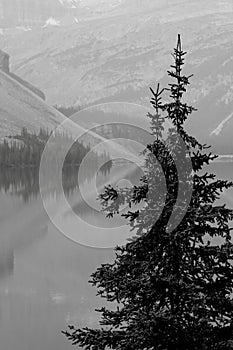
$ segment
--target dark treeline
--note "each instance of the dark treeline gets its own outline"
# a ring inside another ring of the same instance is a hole
[[[25,128],[23,128],[20,134],[6,138],[0,145],[0,164],[1,168],[14,167],[39,167],[43,151],[49,138],[52,137],[52,143],[54,146],[54,152],[52,152],[52,157],[51,161],[55,164],[58,162],[59,156],[59,151],[67,142],[72,145],[67,154],[65,159],[64,166],[70,166],[79,165],[84,157],[88,154],[93,163],[106,163],[110,161],[110,157],[106,152],[101,155],[97,154],[91,150],[90,146],[84,145],[78,141],[74,141],[71,136],[66,133],[59,133],[57,132],[52,134],[47,129],[42,129],[37,133],[31,133]]]
[[[84,146],[81,141],[74,141],[72,137],[66,133],[51,132],[41,128],[38,133],[31,133],[24,127],[19,134],[6,138],[0,145],[0,191],[9,192],[24,199],[24,201],[28,201],[32,197],[36,197],[39,192],[39,168],[42,154],[49,138],[52,138],[50,144],[50,151],[46,160],[48,163],[48,167],[42,171],[46,179],[46,187],[49,195],[59,195],[58,190],[59,187],[55,180],[54,175],[60,162],[62,151],[67,144],[72,144],[66,156],[63,166],[63,188],[65,193],[69,195],[79,187],[81,181],[91,181],[94,171],[99,168],[104,177],[109,172],[112,166],[112,161],[107,153],[98,154],[92,151],[89,145]],[[82,171],[82,178],[78,180],[79,166],[83,159],[88,153],[88,162]]]

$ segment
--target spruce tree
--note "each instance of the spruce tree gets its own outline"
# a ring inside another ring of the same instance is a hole
[[[145,149],[145,174],[139,186],[123,189],[108,186],[100,197],[108,216],[118,213],[122,204],[136,205],[143,202],[144,206],[137,210],[130,210],[125,216],[129,221],[132,229],[136,231],[136,236],[124,246],[115,248],[116,257],[114,263],[104,264],[93,273],[90,281],[98,290],[97,294],[113,304],[111,309],[104,307],[98,310],[101,315],[100,327],[96,329],[85,328],[77,329],[73,326],[69,326],[69,330],[64,333],[73,344],[88,350],[102,350],[106,349],[129,350],[221,350],[233,349],[233,301],[232,297],[233,285],[232,247],[230,222],[233,218],[233,211],[217,203],[222,191],[232,187],[232,182],[216,179],[215,175],[204,170],[217,156],[212,154],[206,145],[201,144],[193,137],[188,135],[184,128],[184,122],[195,109],[183,102],[183,96],[189,84],[190,76],[183,75],[184,57],[186,53],[182,49],[180,35],[173,54],[174,62],[168,74],[173,80],[166,89],[160,90],[159,85],[156,91],[152,90],[152,104],[155,110],[154,114],[148,114],[155,141]],[[177,201],[180,186],[185,190],[184,184],[193,184],[191,197],[187,207],[184,196]],[[160,188],[162,176],[165,176],[167,192],[162,212],[159,207],[163,200]],[[192,171],[184,166],[182,175],[177,171],[188,158],[192,159]],[[164,124],[167,118],[173,125],[164,137]],[[170,220],[175,211],[175,218],[179,218],[183,210],[183,219],[175,224]],[[162,94],[169,92],[170,102],[162,103]],[[186,144],[185,150],[181,142]]]

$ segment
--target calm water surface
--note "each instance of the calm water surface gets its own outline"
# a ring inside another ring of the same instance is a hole
[[[87,282],[91,273],[102,263],[111,261],[114,256],[113,249],[101,249],[89,248],[73,242],[60,233],[51,222],[44,209],[41,197],[38,191],[38,174],[31,170],[13,170],[5,171],[1,170],[0,175],[0,292],[0,350],[65,350],[73,349],[70,343],[60,332],[69,324],[95,326],[98,316],[93,310],[104,302],[95,297],[96,290]],[[96,231],[102,232],[106,218],[101,214],[80,202],[80,193],[77,184],[77,172],[68,170],[69,175],[64,177],[64,187],[68,201],[73,204],[75,212],[79,212],[83,220],[81,227],[73,227],[81,234],[92,234],[92,227],[89,223],[99,226]],[[59,205],[60,201],[60,194],[56,192],[56,185],[51,182],[48,186],[48,199],[53,207],[56,214],[69,226],[69,215],[63,212]],[[102,172],[97,182],[108,181],[109,173]],[[94,180],[87,176],[87,181],[83,186],[89,189],[90,183]],[[119,173],[126,167],[118,166]]]
[[[93,310],[104,302],[95,296],[96,291],[87,282],[91,273],[102,263],[110,261],[114,258],[113,249],[99,249],[89,248],[73,242],[60,233],[50,221],[44,209],[42,201],[38,192],[37,174],[32,171],[20,171],[13,170],[6,172],[1,171],[0,176],[0,299],[0,350],[68,350],[74,349],[61,333],[69,323],[81,326],[94,326],[97,321],[97,315]],[[103,230],[105,219],[95,211],[84,205],[78,200],[80,196],[79,191],[75,183],[76,172],[64,183],[68,200],[73,204],[73,209],[85,219],[80,227],[75,228],[87,234],[91,232],[91,226],[86,223],[91,217],[92,223],[99,225],[98,231]],[[227,164],[218,163],[210,168],[221,177],[233,180],[233,163]],[[58,211],[58,215],[62,218],[64,213],[59,212],[59,193],[56,193],[56,186],[51,183],[48,187],[48,198]],[[232,200],[233,194],[231,190],[223,194],[223,199],[228,205],[233,206]],[[108,180],[107,174],[101,173],[101,179]],[[64,215],[64,219],[69,225],[69,215]],[[139,171],[134,177],[141,175]],[[84,186],[88,186],[89,179]],[[118,170],[122,171],[121,165]]]

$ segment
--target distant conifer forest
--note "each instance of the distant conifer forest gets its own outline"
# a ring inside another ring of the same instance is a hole
[[[1,168],[16,167],[39,167],[43,151],[48,140],[51,136],[53,138],[55,147],[54,146],[55,151],[52,155],[52,160],[55,165],[56,163],[56,157],[59,157],[59,153],[56,148],[57,144],[61,147],[67,142],[72,145],[67,154],[63,166],[77,166],[81,163],[83,158],[89,153],[93,162],[97,162],[101,161],[102,164],[111,162],[108,154],[104,153],[100,155],[91,150],[90,146],[84,145],[78,141],[74,141],[71,136],[66,133],[59,133],[57,132],[52,134],[49,130],[41,128],[38,133],[31,133],[24,127],[19,134],[6,137],[0,145],[0,164]]]

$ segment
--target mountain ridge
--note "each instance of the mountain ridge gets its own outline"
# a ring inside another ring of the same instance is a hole
[[[64,26],[41,28],[26,32],[10,32],[1,38],[1,47],[11,54],[12,60],[12,69],[14,73],[35,85],[45,92],[47,100],[50,105],[83,106],[116,101],[122,101],[136,103],[149,106],[150,95],[149,87],[155,87],[158,82],[164,87],[168,83],[166,72],[172,62],[170,54],[175,44],[178,32],[182,37],[184,50],[188,52],[186,59],[185,72],[189,74],[195,73],[185,98],[187,102],[192,104],[199,109],[187,123],[188,130],[203,141],[213,144],[216,150],[223,147],[226,154],[233,152],[229,141],[228,146],[219,140],[224,133],[225,127],[219,136],[211,134],[218,126],[233,110],[233,91],[231,87],[233,82],[233,68],[232,64],[233,50],[232,40],[233,30],[233,4],[230,0],[220,1],[204,0],[190,1],[168,1],[167,7],[156,7],[156,3],[151,0],[147,0],[148,7],[143,3],[126,1],[104,14],[89,11],[81,13],[77,23],[68,24]],[[226,125],[231,126],[231,119]]]

